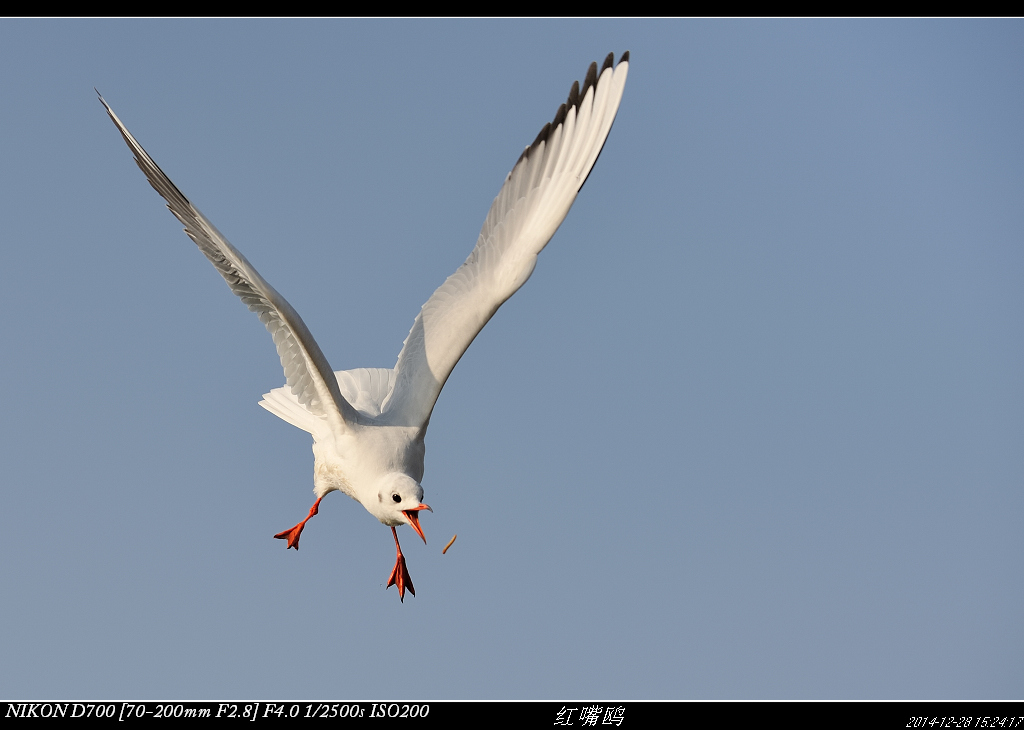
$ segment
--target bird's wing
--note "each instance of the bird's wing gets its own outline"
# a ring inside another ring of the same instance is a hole
[[[312,414],[324,419],[342,431],[346,425],[360,422],[357,413],[341,394],[337,380],[327,360],[299,315],[284,298],[269,285],[252,266],[177,188],[124,126],[101,95],[100,100],[134,155],[135,160],[152,186],[166,200],[168,209],[184,224],[186,233],[213,264],[235,294],[258,316],[272,336],[282,363],[287,383],[298,402]]]
[[[610,53],[599,72],[596,63],[591,64],[582,87],[575,81],[568,99],[520,157],[491,206],[475,246],[469,257],[422,306],[397,361],[395,387],[383,407],[382,419],[397,425],[425,426],[438,395],[457,362],[494,313],[531,275],[538,255],[560,226],[599,156],[616,115],[627,77],[629,56],[627,51],[616,66]]]

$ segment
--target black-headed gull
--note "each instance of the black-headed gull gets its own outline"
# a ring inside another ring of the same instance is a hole
[[[396,585],[403,602],[405,589],[416,595],[394,527],[408,523],[426,543],[418,512],[431,509],[423,501],[424,437],[435,401],[456,363],[497,309],[529,279],[539,254],[560,226],[599,156],[616,115],[626,81],[629,57],[627,51],[616,66],[610,53],[600,69],[592,62],[582,86],[574,82],[567,100],[519,158],[491,206],[475,246],[468,258],[422,306],[393,369],[367,368],[334,372],[298,313],[283,298],[171,182],[100,96],[101,102],[135,156],[137,164],[194,241],[250,310],[256,313],[273,337],[288,384],[264,395],[260,406],[313,436],[315,502],[304,521],[276,535],[298,550],[300,534],[326,494],[337,489],[361,503],[375,518],[392,529],[398,556],[387,586]]]

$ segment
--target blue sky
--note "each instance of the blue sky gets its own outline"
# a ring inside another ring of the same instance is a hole
[[[1020,698],[1023,679],[1024,353],[1024,137],[1021,21],[696,21],[0,20],[2,283],[6,380],[0,449],[5,472],[0,498],[0,684],[8,698],[651,698]],[[394,558],[391,532],[343,495],[328,496],[295,553],[270,536],[303,518],[313,497],[310,438],[255,405],[284,380],[270,338],[165,211],[95,98],[94,85],[173,180],[303,316],[334,368],[390,367],[421,303],[467,255],[505,174],[592,60],[630,49],[632,66],[616,125],[589,181],[525,287],[500,310],[453,372],[432,417],[426,452],[427,547],[402,535],[418,595],[402,604],[385,586]]]

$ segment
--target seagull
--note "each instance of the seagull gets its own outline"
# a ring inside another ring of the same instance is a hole
[[[139,144],[97,90],[100,101],[134,155],[136,163],[193,240],[245,305],[258,316],[273,338],[284,372],[286,385],[264,394],[260,406],[313,436],[315,502],[306,517],[293,527],[274,535],[297,550],[302,531],[328,493],[339,490],[360,503],[393,533],[397,556],[386,589],[396,584],[401,603],[407,590],[416,595],[395,528],[407,524],[427,543],[418,515],[431,507],[423,503],[424,439],[434,404],[457,362],[499,307],[530,278],[539,255],[562,223],[603,149],[622,96],[629,66],[628,50],[615,65],[614,54],[608,54],[601,67],[590,64],[582,86],[576,81],[554,117],[521,154],[491,206],[470,257],[423,304],[393,368],[363,368],[334,372],[299,314],[180,191]]]

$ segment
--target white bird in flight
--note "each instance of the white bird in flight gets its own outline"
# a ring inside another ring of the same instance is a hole
[[[395,528],[408,523],[426,543],[418,512],[431,509],[423,501],[424,438],[435,401],[458,360],[499,307],[529,279],[539,254],[562,223],[603,148],[617,112],[628,73],[628,50],[616,65],[610,53],[600,69],[592,62],[582,85],[574,81],[567,100],[519,158],[491,206],[471,255],[423,305],[392,369],[366,368],[334,372],[298,313],[172,183],[100,96],[100,101],[132,151],[139,167],[193,240],[250,310],[256,313],[273,337],[288,384],[263,395],[260,406],[313,436],[315,502],[304,520],[275,536],[298,550],[301,532],[325,495],[338,489],[359,502],[382,523],[391,527],[398,555],[387,586],[396,585],[403,603],[405,590],[416,595]]]

